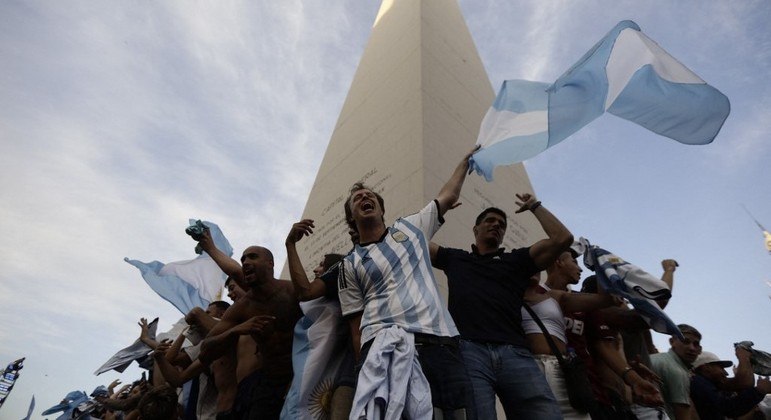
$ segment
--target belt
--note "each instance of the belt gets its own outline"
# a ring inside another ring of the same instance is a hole
[[[416,345],[442,345],[454,347],[456,348],[459,347],[459,338],[455,337],[451,337],[437,336],[428,334],[418,333],[414,333],[414,340]]]

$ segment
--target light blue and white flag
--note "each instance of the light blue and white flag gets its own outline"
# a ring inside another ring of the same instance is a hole
[[[41,415],[46,416],[58,412],[64,412],[56,419],[70,419],[72,413],[80,404],[89,400],[89,398],[83,391],[72,391],[65,396],[61,403],[57,404],[42,412]]]
[[[110,370],[114,370],[121,373],[135,360],[139,361],[147,356],[153,350],[137,338],[131,345],[120,350],[94,372],[95,376]],[[158,322],[158,318],[156,318],[148,324],[148,333],[151,339],[155,340]]]
[[[192,260],[180,261],[166,264],[156,261],[145,263],[136,260],[124,259],[128,263],[138,268],[147,284],[163,298],[171,303],[185,315],[195,307],[205,308],[213,301],[219,298],[226,276],[208,254],[203,252]],[[231,256],[233,251],[231,246],[216,224],[204,221],[203,223],[208,227],[216,247],[226,255]],[[190,219],[190,225],[194,224],[196,220]]]
[[[655,277],[636,266],[597,246],[592,245],[585,239],[581,237],[580,241],[584,247],[584,265],[595,272],[599,284],[610,294],[627,299],[652,329],[658,332],[683,338],[682,334],[677,326],[662,310],[656,300],[671,298],[671,291],[664,281]]]
[[[477,142],[482,148],[472,156],[472,168],[491,182],[494,167],[520,162],[532,157],[563,140],[607,111],[684,144],[708,144],[717,135],[730,111],[730,104],[726,96],[700,78],[640,31],[638,25],[631,21],[622,21],[553,84],[520,80],[505,80],[495,101],[482,122]]]
[[[324,403],[330,400],[334,389],[336,377],[346,354],[352,350],[348,330],[348,324],[343,320],[339,302],[322,297],[309,302],[302,302],[301,307],[305,315],[297,322],[294,332],[292,355],[293,369],[295,373],[281,413],[281,420],[313,420],[329,418],[328,405]]]

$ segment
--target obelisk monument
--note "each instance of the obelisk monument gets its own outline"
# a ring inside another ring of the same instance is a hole
[[[382,4],[306,204],[302,217],[315,219],[316,231],[311,237],[298,243],[298,251],[309,272],[326,253],[347,253],[351,247],[344,218],[343,203],[353,182],[362,181],[384,196],[388,224],[398,217],[416,212],[435,196],[462,156],[473,147],[482,118],[494,99],[493,90],[456,0],[384,0]],[[484,208],[493,205],[511,214],[504,244],[508,249],[528,245],[545,236],[534,217],[528,213],[512,217],[515,207],[515,193],[533,191],[524,167],[518,164],[496,170],[494,182],[489,183],[475,174],[469,175],[461,194],[462,205],[445,216],[446,222],[434,239],[439,244],[467,249],[473,241],[472,227],[476,215]],[[439,273],[440,288],[446,293],[445,277]],[[281,278],[289,278],[285,267]]]

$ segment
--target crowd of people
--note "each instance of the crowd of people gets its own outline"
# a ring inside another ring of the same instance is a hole
[[[309,279],[296,244],[315,230],[314,220],[303,219],[292,226],[285,241],[290,280],[275,279],[272,251],[260,246],[247,247],[238,262],[219,250],[206,233],[198,243],[228,276],[225,285],[233,305],[220,301],[193,310],[184,318],[191,328],[173,341],[154,341],[145,319],[140,320],[140,340],[153,349],[150,376],[116,392],[114,383],[96,399],[102,406],[90,416],[108,419],[276,419],[281,418],[348,419],[496,419],[496,398],[508,419],[666,419],[768,418],[760,403],[771,390],[771,381],[754,375],[751,346],[736,346],[737,368],[730,379],[724,369],[733,364],[701,349],[701,334],[693,326],[681,324],[668,352],[659,352],[652,343],[650,326],[627,302],[606,292],[595,275],[584,280],[579,292],[570,290],[582,280],[572,233],[531,193],[518,193],[515,213],[532,212],[547,237],[521,249],[506,250],[501,247],[510,215],[495,206],[483,210],[474,221],[472,249],[458,249],[431,242],[447,212],[457,206],[471,152],[463,158],[435,198],[416,213],[399,218],[391,225],[385,224],[385,201],[377,192],[360,183],[354,184],[343,206],[353,249],[346,255],[326,254]],[[294,332],[303,322],[303,303],[315,300],[334,306],[347,329],[336,376],[321,406],[300,415],[284,406],[298,374]],[[576,397],[575,376],[566,374],[566,360],[585,367],[585,398]],[[671,289],[678,264],[674,259],[663,259],[661,280]],[[431,268],[442,270],[447,276],[449,295],[446,304],[441,297]],[[668,300],[656,301],[663,310]]]

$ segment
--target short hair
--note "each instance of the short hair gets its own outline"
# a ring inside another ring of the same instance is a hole
[[[344,257],[343,255],[339,254],[324,254],[323,268],[325,271],[328,270],[343,259]]]
[[[580,291],[584,293],[598,293],[598,283],[596,275],[593,274],[585,279],[584,280]]]
[[[154,388],[146,392],[139,401],[138,408],[141,420],[173,420],[177,418],[178,412],[177,402],[178,398],[177,393],[168,385],[165,384]]]
[[[220,309],[223,311],[227,310],[230,306],[230,304],[224,301],[219,300],[217,301],[211,302],[209,306],[213,305],[219,309]]]
[[[235,283],[235,279],[231,276],[228,276],[225,281],[224,284],[226,288],[228,285],[228,283],[233,282]]]
[[[384,201],[381,195],[376,192],[371,188],[367,186],[361,182],[357,182],[352,185],[349,191],[349,195],[344,203],[345,218],[347,223],[349,227],[356,231],[358,231],[352,217],[352,210],[350,207],[350,202],[352,197],[355,192],[364,189],[371,191],[375,195],[384,215],[385,211]]]
[[[697,337],[701,340],[702,336],[700,332],[695,328],[694,327],[687,324],[678,324],[677,326],[681,333],[684,334],[691,334]]]
[[[500,215],[506,222],[507,218],[507,214],[502,210],[498,208],[494,207],[489,207],[485,209],[477,216],[477,217],[475,221],[475,226],[478,226],[482,221],[488,213],[494,213]]]

